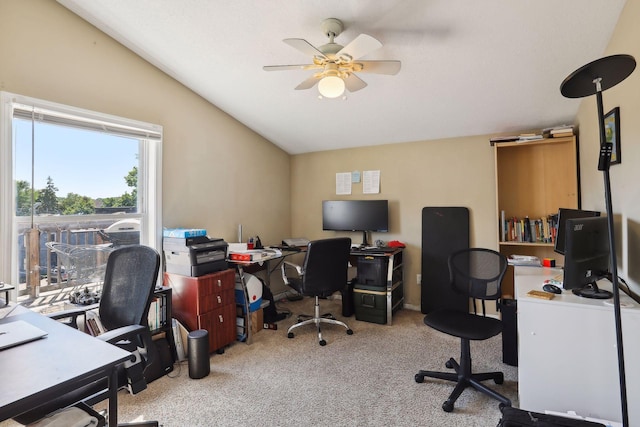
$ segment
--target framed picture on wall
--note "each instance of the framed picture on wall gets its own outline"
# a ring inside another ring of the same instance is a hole
[[[621,163],[621,151],[620,128],[620,116],[619,107],[615,107],[604,116],[605,140],[612,143],[612,152],[610,165]]]

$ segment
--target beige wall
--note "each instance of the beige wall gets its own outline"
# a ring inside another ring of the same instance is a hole
[[[639,165],[640,153],[640,71],[638,67],[630,76],[619,84],[603,93],[603,108],[605,113],[617,106],[620,106],[621,126],[621,164],[612,166],[610,170],[613,209],[616,231],[616,240],[619,276],[631,283],[636,292],[640,293],[640,170]],[[599,134],[596,97],[592,96],[582,100],[577,120],[580,130],[580,163],[582,183],[582,199],[584,208],[605,211],[604,186],[603,173],[597,170],[599,147]],[[603,56],[617,54],[629,54],[640,62],[640,28],[637,24],[637,18],[640,14],[640,0],[627,0],[609,45]]]
[[[312,153],[293,156],[291,164],[292,234],[305,236],[311,239],[339,235],[349,235],[355,243],[361,243],[361,233],[349,233],[322,231],[321,202],[328,199],[388,199],[390,203],[390,233],[374,233],[372,239],[399,240],[408,245],[403,258],[405,265],[405,303],[415,309],[420,309],[420,287],[417,283],[416,275],[421,272],[421,209],[428,206],[464,206],[470,208],[471,226],[471,245],[497,249],[497,224],[496,213],[494,159],[488,136],[417,142]],[[363,195],[361,183],[353,185],[352,196],[335,196],[335,173],[380,169],[381,175],[381,192],[376,195]]]
[[[164,129],[163,156],[163,226],[204,227],[212,235],[235,241],[239,222],[244,225],[245,236],[259,234],[265,243],[279,241],[290,234],[289,155],[151,65],[109,37],[52,0],[0,0],[0,90],[161,125]]]

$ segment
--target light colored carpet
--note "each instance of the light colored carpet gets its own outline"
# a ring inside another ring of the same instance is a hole
[[[287,339],[286,332],[298,313],[313,313],[313,302],[309,298],[298,302],[278,302],[278,309],[290,309],[294,315],[278,323],[278,330],[263,330],[256,334],[252,345],[236,342],[222,354],[213,354],[210,359],[211,374],[201,379],[189,379],[187,362],[176,365],[174,372],[149,384],[149,388],[134,397],[123,392],[119,394],[119,418],[121,422],[155,419],[166,427],[203,426],[496,426],[500,417],[498,402],[470,388],[466,389],[456,403],[454,412],[446,413],[440,407],[454,387],[452,383],[427,378],[423,384],[415,383],[414,376],[419,369],[447,371],[443,364],[450,356],[459,359],[459,340],[434,331],[424,325],[422,313],[404,309],[398,312],[391,327],[355,320],[355,316],[342,319],[340,300],[321,300],[322,312],[329,311],[348,323],[355,333],[348,336],[342,327],[327,325],[322,330],[327,346],[318,346],[314,326],[298,329],[295,338]],[[489,381],[488,385],[509,398],[517,407],[517,368],[502,364],[501,340],[500,336],[483,342],[472,342],[473,371],[503,371],[505,376],[504,384],[496,385]]]

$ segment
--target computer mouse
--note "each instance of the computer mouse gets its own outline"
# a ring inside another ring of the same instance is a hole
[[[548,283],[543,285],[543,290],[547,292],[556,294],[560,294],[562,293],[562,289],[557,286],[553,284]]]

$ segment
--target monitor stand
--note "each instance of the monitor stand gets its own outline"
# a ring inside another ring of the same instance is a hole
[[[368,246],[369,246],[367,236],[367,231],[363,231],[363,238],[362,242],[361,247],[364,248]]]
[[[574,289],[572,292],[576,295],[587,298],[596,299],[608,299],[613,297],[613,293],[606,290],[602,290],[597,286],[596,282],[593,282],[582,288],[578,289]]]

